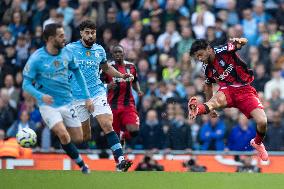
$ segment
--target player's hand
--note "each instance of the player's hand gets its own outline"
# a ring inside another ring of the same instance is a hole
[[[90,113],[94,112],[94,107],[93,103],[91,99],[87,99],[85,102],[85,105],[87,109]]]
[[[238,44],[242,44],[242,45],[247,43],[249,41],[245,38],[231,38],[230,41],[240,43]]]
[[[121,78],[125,79],[130,78],[131,82],[132,81],[134,80],[134,76],[133,75],[129,73],[127,73],[123,74],[123,77]]]
[[[52,97],[49,95],[43,95],[42,100],[44,103],[49,105],[53,103],[53,97]]]
[[[137,92],[139,97],[141,97],[145,94],[141,91],[139,91]]]
[[[108,84],[107,87],[109,89],[115,89],[117,86],[117,84],[113,82],[112,82]]]
[[[217,112],[214,110],[213,110],[209,113],[212,118],[215,118],[219,116]]]

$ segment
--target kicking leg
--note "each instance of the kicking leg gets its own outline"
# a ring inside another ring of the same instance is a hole
[[[71,138],[63,123],[64,122],[58,122],[52,129],[52,131],[57,135],[59,139],[63,149],[66,153],[72,160],[76,162],[76,163],[81,169],[84,174],[89,173],[90,171],[87,165],[85,164],[76,147],[72,142],[71,144]]]
[[[263,143],[263,139],[264,139],[267,128],[267,118],[265,113],[263,109],[257,108],[250,113],[250,114],[252,118],[256,121],[257,126],[256,133],[256,137],[250,141],[251,144],[258,152],[259,157],[264,161],[267,161],[268,159],[268,154]]]
[[[203,104],[198,104],[197,98],[195,97],[191,97],[188,103],[189,114],[189,118],[191,119],[195,119],[197,115],[206,114],[218,108],[223,108],[227,106],[226,96],[225,95],[222,91],[218,91],[209,101]]]
[[[97,115],[96,117],[99,123],[107,138],[107,141],[110,148],[113,151],[114,157],[118,162],[119,163],[117,167],[122,171],[127,171],[132,164],[132,162],[124,159],[124,156],[121,144],[117,135],[114,131],[112,126],[113,118],[111,114],[100,114],[102,115]]]

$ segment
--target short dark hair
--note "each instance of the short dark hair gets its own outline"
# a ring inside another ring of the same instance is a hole
[[[96,29],[96,23],[90,20],[86,20],[82,22],[79,26],[79,30],[82,31],[86,28],[95,29]]]
[[[193,56],[196,52],[200,50],[204,50],[209,46],[209,42],[207,40],[203,39],[197,39],[192,45],[190,51],[190,56]]]
[[[122,48],[124,52],[124,47],[123,46],[119,44],[115,44],[112,48],[112,53],[114,49],[117,48]]]
[[[43,32],[43,38],[46,42],[47,41],[49,37],[54,36],[56,36],[56,32],[58,28],[62,28],[63,26],[61,24],[57,23],[52,23],[47,25],[46,25]]]

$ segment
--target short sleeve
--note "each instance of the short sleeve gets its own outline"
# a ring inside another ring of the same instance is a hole
[[[226,53],[232,53],[238,51],[236,50],[240,50],[236,47],[238,46],[233,42],[229,42],[223,45],[218,46],[213,48],[215,53],[215,54]]]
[[[102,59],[100,63],[101,64],[106,64],[107,62],[106,53],[104,48],[101,48],[100,53],[100,57],[102,57]]]

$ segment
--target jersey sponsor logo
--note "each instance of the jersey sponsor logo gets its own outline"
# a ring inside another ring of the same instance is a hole
[[[226,69],[218,78],[220,80],[224,80],[230,73],[233,69],[233,65],[231,63]]]
[[[125,79],[121,78],[113,77],[113,81],[116,82],[131,82],[133,79],[130,77]]]
[[[83,55],[83,52],[77,52],[81,55]]]
[[[218,47],[214,47],[215,54],[216,52],[217,54],[221,52],[225,51],[229,48],[227,46],[223,46],[219,48]]]
[[[228,43],[228,51],[231,51],[235,49],[235,47],[232,43]]]

